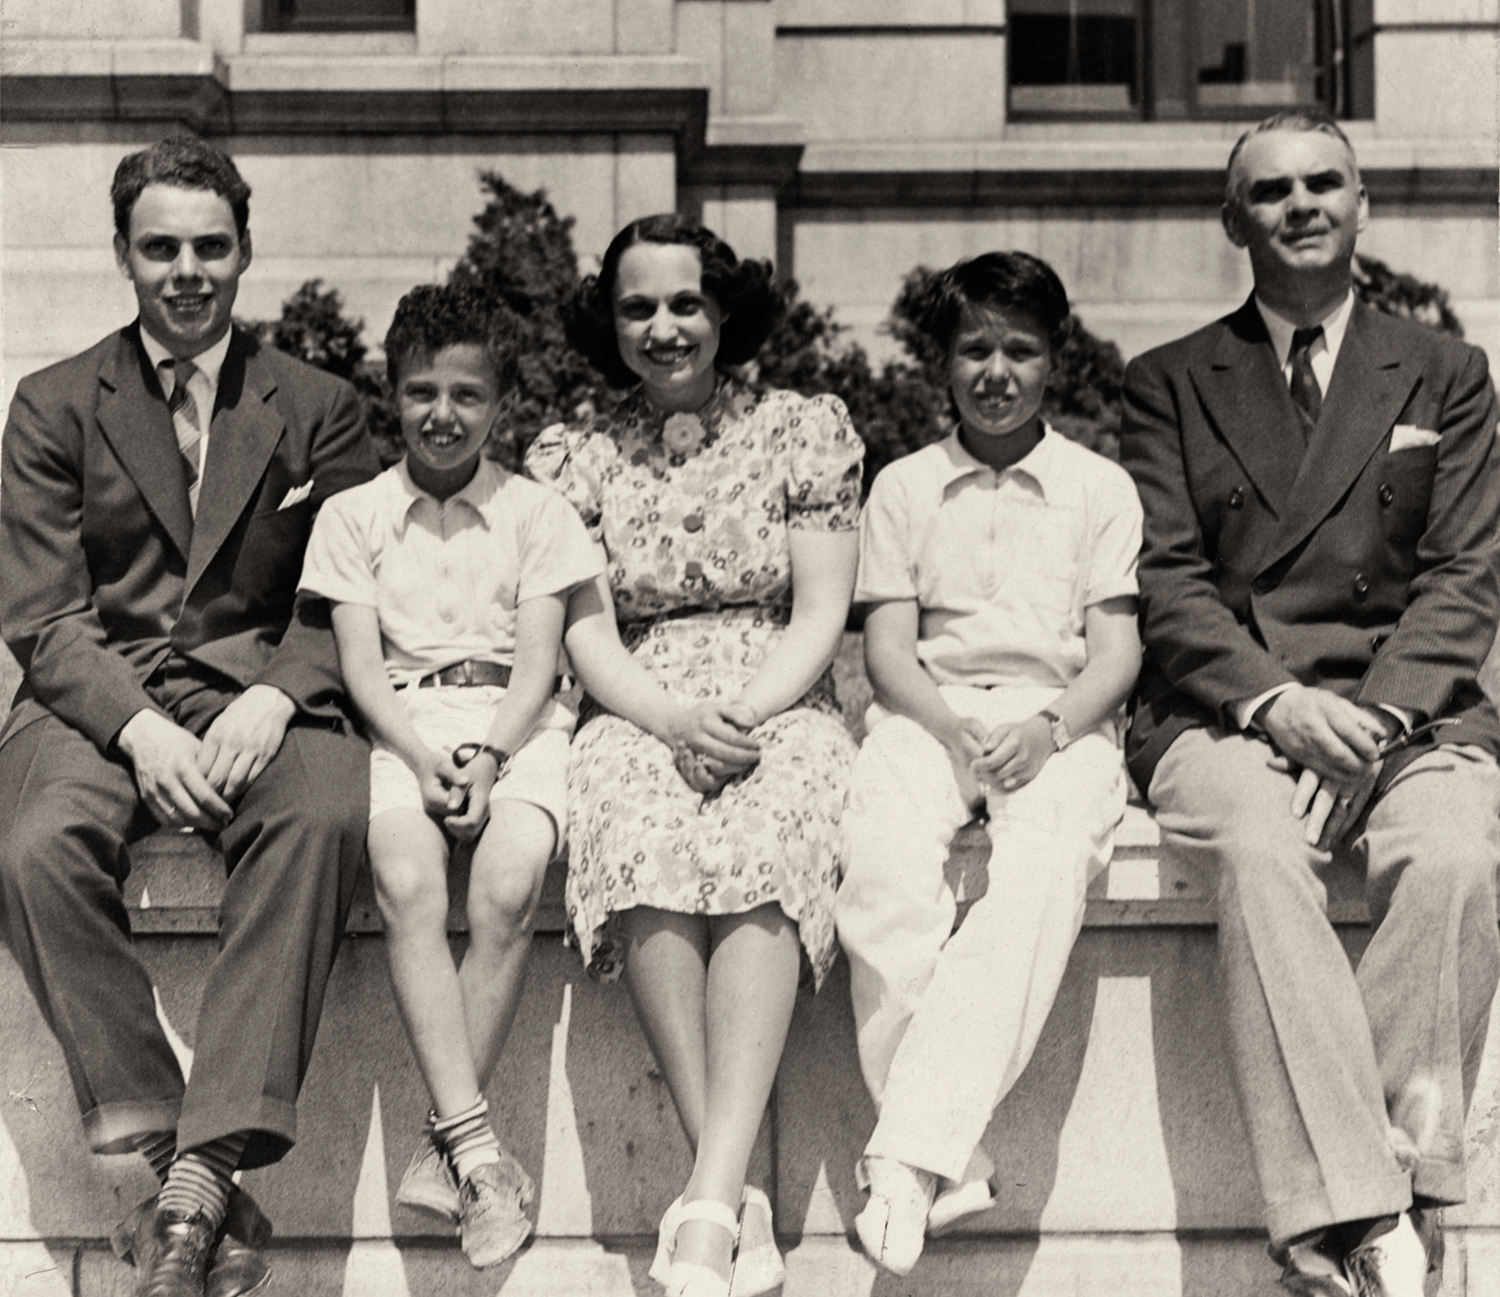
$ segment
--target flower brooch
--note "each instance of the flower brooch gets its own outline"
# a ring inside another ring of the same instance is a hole
[[[662,427],[662,444],[671,455],[688,456],[702,448],[708,440],[708,430],[698,413],[678,412],[667,417]]]

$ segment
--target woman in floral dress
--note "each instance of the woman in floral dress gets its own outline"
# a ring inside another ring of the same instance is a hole
[[[802,963],[819,982],[835,956],[832,903],[839,872],[839,824],[854,746],[840,718],[829,671],[846,618],[854,580],[862,446],[839,399],[756,389],[731,372],[756,354],[782,306],[766,262],[742,261],[710,231],[674,215],[634,221],[612,241],[598,274],[582,284],[569,336],[615,387],[635,386],[614,415],[542,432],[527,456],[528,471],[569,498],[607,551],[607,576],[573,598],[566,643],[575,670],[603,712],[581,726],[572,755],[568,903],[571,931],[592,971],[624,978],[695,1155],[692,1178],[664,1217],[653,1277],[683,1297],[724,1297],[733,1264],[735,1297],[769,1291],[783,1279],[764,1194],[744,1185],[747,1164],[784,1044]]]

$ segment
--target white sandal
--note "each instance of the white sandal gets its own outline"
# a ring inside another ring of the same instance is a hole
[[[680,1196],[668,1208],[660,1223],[657,1250],[648,1275],[666,1288],[669,1297],[728,1297],[730,1280],[707,1265],[676,1261],[675,1256],[677,1231],[689,1220],[704,1220],[719,1226],[730,1235],[732,1251],[738,1242],[739,1220],[731,1208],[714,1200],[700,1199],[685,1203]]]
[[[731,1297],[760,1297],[782,1286],[786,1276],[784,1261],[776,1245],[772,1212],[768,1197],[762,1189],[747,1184],[742,1195],[739,1247],[735,1258],[730,1291]]]

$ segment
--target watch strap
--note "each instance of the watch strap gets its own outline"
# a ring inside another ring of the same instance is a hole
[[[1056,750],[1062,750],[1072,742],[1072,736],[1065,720],[1055,711],[1043,708],[1039,713],[1049,721],[1052,740]]]

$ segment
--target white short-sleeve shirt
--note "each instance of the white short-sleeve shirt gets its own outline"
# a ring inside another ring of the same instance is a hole
[[[338,602],[374,606],[379,618],[383,653],[390,679],[399,688],[421,676],[468,659],[513,663],[517,604],[529,598],[568,591],[602,573],[604,563],[573,508],[558,493],[483,458],[469,484],[442,502],[414,485],[404,460],[371,481],[333,496],[322,506],[309,541],[299,588]]]
[[[999,473],[968,454],[956,434],[887,466],[876,479],[862,520],[856,602],[916,601],[919,606],[918,658],[937,683],[979,686],[1066,686],[1085,666],[1084,609],[1111,598],[1138,594],[1136,567],[1141,544],[1142,510],[1133,482],[1121,467],[1047,429],[1038,445],[1018,463]]]

